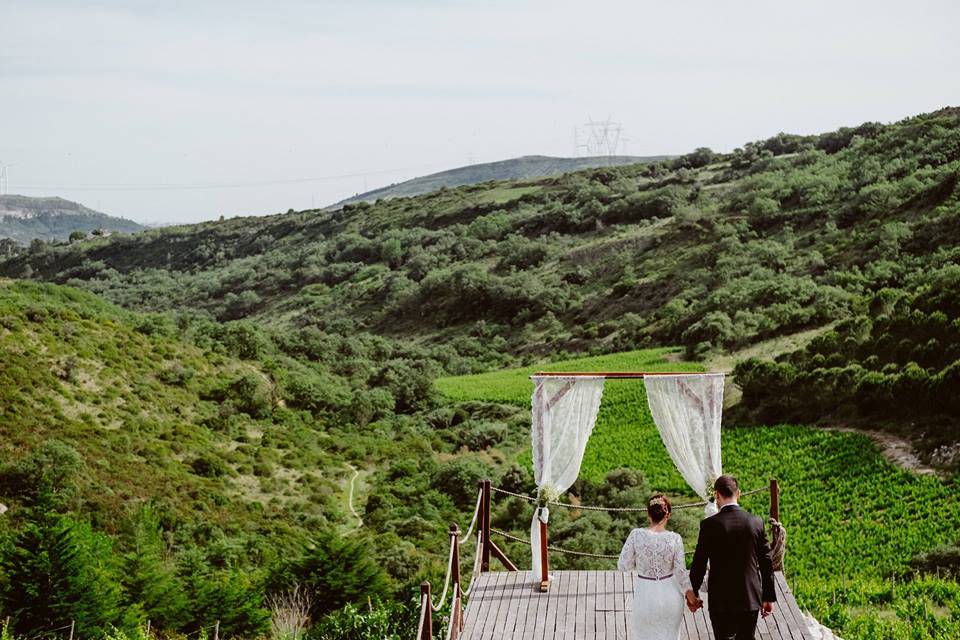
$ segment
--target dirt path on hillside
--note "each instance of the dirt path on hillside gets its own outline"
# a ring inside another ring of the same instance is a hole
[[[345,464],[353,471],[353,475],[350,480],[348,500],[348,507],[353,516],[357,519],[358,523],[357,527],[359,528],[363,526],[363,520],[354,507],[353,498],[354,498],[355,486],[356,481],[360,474],[359,470],[349,463]]]
[[[849,427],[826,427],[825,430],[847,433],[855,433],[864,435],[872,439],[879,447],[884,456],[891,462],[900,467],[914,472],[921,475],[937,475],[937,471],[923,463],[916,454],[910,441],[895,435],[881,431],[857,429]]]

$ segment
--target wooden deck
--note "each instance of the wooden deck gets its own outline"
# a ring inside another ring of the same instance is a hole
[[[466,610],[461,638],[465,640],[560,640],[588,639],[609,640],[627,640],[631,638],[629,625],[634,575],[613,571],[553,571],[549,592],[541,594],[526,571],[511,572],[497,571],[483,573],[477,576]],[[758,622],[757,640],[807,640],[811,638],[795,600],[782,574],[776,573],[778,602],[773,616]],[[715,638],[703,608],[695,614],[686,613],[680,636],[681,640],[703,640]]]

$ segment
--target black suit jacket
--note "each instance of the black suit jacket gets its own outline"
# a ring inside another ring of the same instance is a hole
[[[762,602],[775,602],[776,597],[771,555],[762,519],[734,505],[728,505],[718,513],[701,521],[698,541],[690,571],[690,578],[694,592],[698,592],[702,585],[709,560],[710,572],[708,588],[710,612],[746,612],[760,610]]]

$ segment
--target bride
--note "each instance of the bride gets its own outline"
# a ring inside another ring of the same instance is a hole
[[[665,530],[671,514],[671,505],[665,495],[658,494],[651,497],[647,504],[650,527],[631,530],[619,557],[618,570],[636,574],[631,621],[632,628],[630,636],[631,640],[677,640],[683,616],[684,595],[691,585],[685,564],[683,541],[679,534]]]

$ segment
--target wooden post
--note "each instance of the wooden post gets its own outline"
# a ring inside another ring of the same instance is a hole
[[[489,480],[483,480],[479,483],[482,491],[480,511],[479,515],[481,530],[481,561],[480,572],[488,572],[490,569],[490,541],[491,485]]]
[[[780,518],[779,513],[779,486],[776,478],[772,478],[770,481],[770,519],[779,521]]]
[[[214,628],[214,633],[213,640],[219,640],[219,631],[220,621],[216,620]]]
[[[547,524],[541,520],[539,521],[540,541],[541,565],[541,573],[540,592],[547,592],[549,587],[548,562],[548,528]]]
[[[418,640],[432,640],[432,628],[431,593],[431,587],[429,582],[423,582],[421,585],[421,607],[425,604],[426,610],[422,626],[418,631]]]
[[[452,547],[452,560],[450,569],[451,573],[451,582],[453,590],[450,618],[450,624],[452,628],[451,639],[454,640],[459,635],[459,631],[462,625],[461,608],[462,604],[460,587],[461,583],[460,558],[459,540],[460,530],[456,523],[452,523],[449,528],[450,539],[450,543]]]
[[[456,523],[452,523],[449,528],[450,542],[452,547],[451,580],[453,585],[460,585],[460,564],[459,539],[460,529]]]
[[[69,640],[73,640],[75,625],[75,621],[71,619],[69,634]]]

